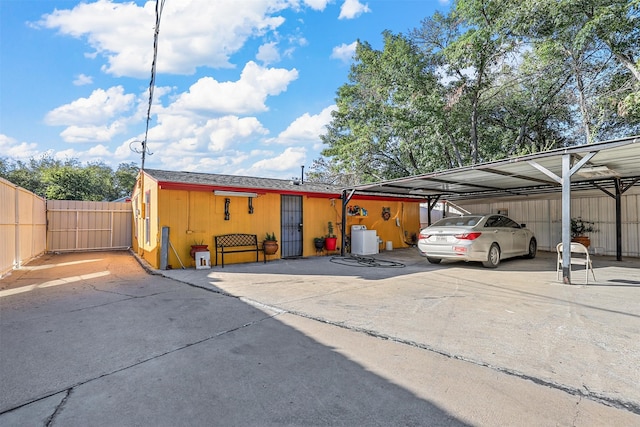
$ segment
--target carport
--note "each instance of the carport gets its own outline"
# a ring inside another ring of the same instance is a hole
[[[597,189],[614,199],[616,212],[616,257],[619,262],[622,256],[621,196],[640,181],[640,135],[625,138],[559,149],[464,167],[357,186],[343,190],[342,216],[346,216],[346,207],[353,195],[359,193],[373,193],[421,198],[428,203],[428,213],[439,200],[451,201],[512,196],[525,198],[530,195],[562,193],[562,242],[564,247],[570,246],[571,192]],[[564,251],[562,261],[563,283],[571,284],[570,251]],[[343,227],[343,242],[346,233]]]

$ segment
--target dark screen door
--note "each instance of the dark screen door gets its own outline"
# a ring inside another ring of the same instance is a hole
[[[281,255],[283,258],[290,257],[297,257],[302,256],[302,202],[302,196],[281,195]]]

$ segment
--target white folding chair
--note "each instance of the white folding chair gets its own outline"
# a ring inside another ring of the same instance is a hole
[[[592,262],[587,247],[586,247],[580,243],[572,242],[570,246],[570,265],[585,265],[586,283],[588,284],[589,275],[588,274],[590,269],[593,276],[594,282],[596,279],[595,274],[592,266]],[[557,278],[559,281],[562,270],[562,255],[563,247],[562,243],[559,243],[556,248],[557,252]],[[574,258],[573,254],[577,254]]]

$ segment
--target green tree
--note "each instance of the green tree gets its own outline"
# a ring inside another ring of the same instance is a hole
[[[110,167],[101,162],[91,163],[83,165],[76,159],[68,159],[64,161],[56,160],[47,155],[39,159],[32,158],[27,162],[17,161],[13,162],[5,158],[0,159],[0,176],[17,185],[46,198],[62,200],[81,200],[102,201],[112,200],[130,195],[136,180],[138,169],[133,163],[120,165],[115,173]]]
[[[350,180],[357,176],[362,181],[387,179],[504,158],[511,155],[537,152],[559,147],[634,134],[640,131],[640,84],[638,78],[640,49],[639,0],[457,0],[451,13],[429,16],[407,37],[384,32],[384,50],[376,51],[366,42],[359,42],[348,83],[338,89],[335,113],[322,140],[327,146],[310,173],[311,179]]]
[[[121,163],[115,172],[113,183],[115,192],[114,196],[115,199],[129,196],[132,194],[136,181],[139,170],[139,167],[134,163]]]
[[[503,2],[499,26],[502,32],[534,44],[557,44],[560,56],[568,60],[574,79],[572,83],[582,117],[582,134],[589,140],[612,137],[630,131],[640,118],[640,21],[640,0],[508,0]]]
[[[49,199],[60,200],[96,200],[92,194],[90,181],[91,177],[87,169],[78,168],[71,165],[63,165],[63,166],[46,170],[43,175],[43,180],[46,185],[45,197]]]
[[[442,110],[443,106],[436,77],[412,43],[404,37],[384,32],[384,49],[380,51],[374,49],[367,43],[359,43],[356,49],[356,61],[352,66],[348,83],[338,89],[337,110],[333,112],[333,119],[322,139],[327,146],[322,152],[323,156],[331,158],[331,169],[335,172],[354,174],[363,182],[397,177],[418,173],[425,168],[425,162],[435,161],[440,157],[432,155],[442,149],[441,140],[435,136],[439,129],[429,117],[436,110]]]

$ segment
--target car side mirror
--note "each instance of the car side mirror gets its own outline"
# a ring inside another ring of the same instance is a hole
[[[521,229],[522,228],[526,228],[526,224],[525,223],[521,223],[523,224],[520,224]]]

